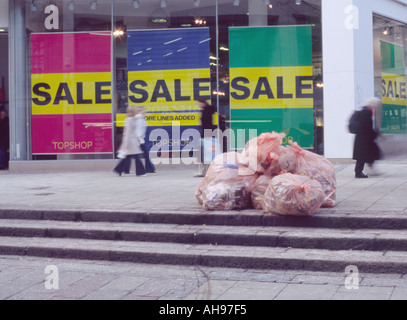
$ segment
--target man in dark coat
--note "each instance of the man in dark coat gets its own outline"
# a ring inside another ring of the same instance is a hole
[[[373,117],[380,109],[382,101],[376,98],[371,98],[366,102],[364,107],[357,115],[358,124],[359,128],[355,138],[353,155],[353,159],[356,160],[355,173],[355,178],[369,178],[363,172],[366,162],[371,167],[373,167],[374,161],[381,159],[381,153],[379,148],[375,141],[379,134],[376,130],[373,123]]]
[[[204,138],[204,134],[205,130],[210,129],[208,130],[213,130],[217,129],[217,127],[213,122],[213,115],[217,112],[216,107],[213,106],[208,104],[207,101],[203,100],[198,100],[198,106],[202,109],[201,122],[201,137]]]
[[[199,173],[194,177],[205,177],[207,171],[210,165],[204,163],[204,149],[203,147],[205,135],[205,130],[210,130],[212,131],[218,128],[213,122],[213,116],[217,111],[216,107],[212,106],[213,105],[208,104],[206,100],[197,100],[198,106],[202,109],[201,122],[201,162],[199,168]]]
[[[0,111],[0,170],[5,169],[6,169],[7,165],[7,151],[9,148],[9,120],[8,115],[6,110],[2,109]]]

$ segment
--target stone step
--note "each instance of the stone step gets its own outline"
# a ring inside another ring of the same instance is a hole
[[[236,226],[195,225],[160,224],[144,223],[81,222],[65,221],[0,219],[0,237],[22,237],[83,239],[98,240],[127,241],[158,242],[193,244],[201,244],[247,246],[292,248],[324,249],[335,250],[407,251],[407,232],[403,230],[367,229],[356,229],[350,230],[326,228],[306,228],[284,227]]]
[[[107,211],[53,210],[8,210],[0,209],[0,219],[14,219],[68,221],[83,221],[149,223],[172,224],[205,225],[251,226],[282,226],[312,228],[358,229],[374,229],[407,230],[407,215],[395,212],[361,212],[341,211],[333,209],[322,209],[316,214],[310,217],[281,216],[269,214],[265,214],[261,211],[255,210],[251,210],[224,212],[209,212],[198,209],[186,209],[182,211],[156,211],[152,210],[148,212]]]
[[[339,272],[343,273],[346,267],[352,265],[357,267],[362,273],[388,273],[405,274],[407,270],[407,252],[379,251],[339,250],[281,248],[259,247],[247,247],[222,245],[210,245],[123,241],[73,239],[41,238],[30,238],[0,237],[0,254],[5,255],[35,256],[40,257],[133,262],[139,263],[183,265],[198,265],[202,266],[278,270],[302,270],[332,272]]]

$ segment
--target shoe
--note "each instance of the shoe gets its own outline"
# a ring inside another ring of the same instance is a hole
[[[355,178],[359,178],[357,179],[362,178],[368,178],[368,176],[362,173],[356,173],[355,176]]]
[[[136,175],[139,177],[143,177],[147,176],[147,174],[144,174],[140,175]]]

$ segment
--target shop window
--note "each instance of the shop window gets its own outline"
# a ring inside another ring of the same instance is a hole
[[[276,1],[220,0],[163,0],[159,1],[141,0],[94,1],[53,1],[51,5],[57,8],[57,14],[51,10],[49,1],[26,1],[25,18],[30,43],[28,77],[30,96],[26,98],[29,112],[30,155],[32,159],[85,159],[114,158],[121,140],[126,109],[131,103],[147,108],[149,148],[160,145],[163,151],[178,152],[195,148],[193,137],[188,130],[200,130],[200,110],[196,103],[196,99],[205,99],[217,108],[216,122],[221,129],[244,132],[243,144],[249,138],[248,129],[256,129],[258,134],[267,131],[278,131],[287,133],[287,143],[291,139],[300,143],[302,147],[323,153],[323,95],[321,29],[321,5],[319,0],[303,1],[299,5],[294,1],[280,0]],[[174,130],[172,121],[179,122],[179,130]],[[229,147],[234,150],[242,147],[242,143]],[[161,130],[162,136],[156,134],[155,129]]]
[[[31,113],[31,151],[33,159],[80,159],[111,158],[113,151],[112,109],[111,70],[111,4],[99,1],[86,2],[82,1],[66,1],[58,0],[53,2],[45,1],[26,1],[26,19],[30,48],[30,80],[31,94],[29,106]]]
[[[376,116],[376,125],[383,135],[391,135],[397,138],[407,135],[406,98],[406,70],[407,52],[406,48],[407,38],[407,26],[401,23],[375,14],[373,18],[374,26],[374,48],[375,70],[375,95],[382,99],[382,112]]]

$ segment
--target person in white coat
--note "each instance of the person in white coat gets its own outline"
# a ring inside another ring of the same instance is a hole
[[[124,173],[129,173],[131,165],[131,160],[134,159],[136,168],[136,176],[145,176],[146,172],[143,164],[141,160],[141,156],[143,152],[140,146],[140,143],[137,134],[137,119],[135,118],[137,110],[135,106],[129,106],[127,110],[127,116],[124,127],[122,143],[119,149],[119,157],[122,158],[118,164],[113,171],[117,173],[120,177],[124,171]]]
[[[145,118],[146,109],[143,107],[138,107],[137,110],[137,114],[135,118],[136,118],[137,122],[136,126],[137,136],[140,143],[140,147],[143,152],[145,160],[145,169],[147,173],[155,173],[156,169],[154,165],[151,161],[149,156],[149,152],[145,144],[145,139],[147,128],[147,122]]]

